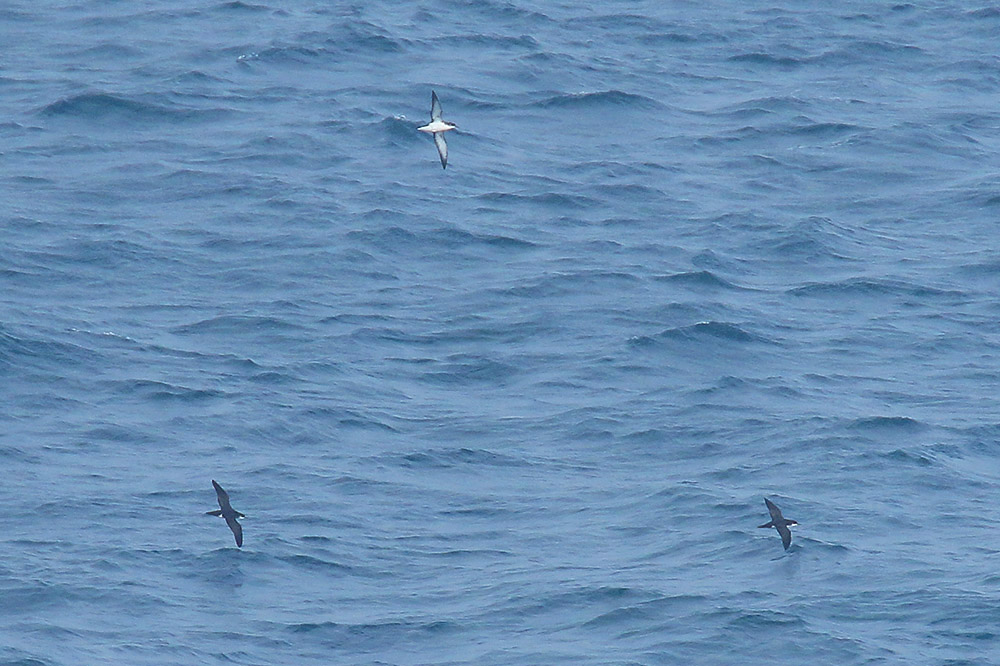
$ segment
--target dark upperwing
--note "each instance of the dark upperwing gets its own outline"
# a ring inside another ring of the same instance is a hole
[[[431,121],[440,120],[442,119],[442,111],[440,103],[436,94],[436,92],[432,91]]]
[[[242,527],[237,521],[235,515],[231,514],[224,515],[227,524],[233,533],[235,538],[235,541],[238,547],[242,547],[243,539]]]
[[[774,525],[781,537],[784,549],[786,550],[789,548],[791,541],[791,533],[788,527],[784,524]]]
[[[212,483],[216,491],[219,504],[224,513],[232,511],[228,494],[213,478]]]
[[[784,519],[780,510],[776,505],[769,500],[770,499],[765,498],[765,503],[767,507],[772,520],[776,524],[784,523]]]

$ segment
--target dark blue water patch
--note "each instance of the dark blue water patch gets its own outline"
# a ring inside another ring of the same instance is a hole
[[[757,246],[765,250],[779,260],[790,260],[816,262],[821,261],[832,261],[837,263],[859,260],[855,255],[864,251],[866,256],[870,249],[857,238],[857,232],[825,217],[814,216],[799,221],[758,241]]]
[[[5,366],[9,369],[36,368],[48,368],[53,369],[66,366],[77,367],[83,364],[100,360],[98,354],[91,349],[78,345],[25,335],[15,335],[0,323],[0,368]]]
[[[13,587],[5,585],[2,591],[4,603],[0,605],[0,614],[21,617],[28,613],[50,610],[67,602],[68,600],[65,588],[60,585],[55,585],[38,581],[32,584]]]
[[[887,461],[923,467],[929,467],[935,464],[933,459],[921,453],[900,448],[894,449],[882,455]]]
[[[490,192],[477,195],[478,199],[492,203],[501,205],[505,208],[522,203],[527,203],[562,212],[568,209],[586,210],[601,205],[601,201],[593,197],[583,195],[552,192],[528,195],[505,192]]]
[[[448,0],[444,3],[453,11],[462,13],[473,12],[487,21],[486,25],[497,25],[493,22],[498,22],[505,27],[509,25],[517,26],[516,31],[527,27],[538,29],[554,20],[538,8],[533,7],[528,8],[503,0],[480,0],[473,5],[456,0]],[[440,20],[440,13],[429,14],[427,9],[419,8],[416,16],[427,19]]]
[[[0,460],[4,461],[8,464],[20,463],[35,464],[41,464],[41,459],[34,447],[26,448],[23,446],[17,446],[9,444],[0,444]],[[0,421],[6,421],[11,420],[10,409],[4,414],[0,414]],[[8,438],[14,439],[13,430],[8,430]],[[37,415],[37,410],[32,412]]]
[[[949,129],[974,140],[1000,137],[1000,113],[991,113],[959,112],[957,113],[943,114],[940,119],[947,123]],[[996,76],[1000,75],[1000,63],[990,67],[989,73]]]
[[[175,327],[171,331],[179,335],[216,335],[220,334],[253,335],[263,333],[300,331],[304,328],[290,322],[285,318],[251,315],[223,315]]]
[[[912,44],[887,41],[858,39],[850,41],[847,45],[837,47],[818,55],[808,58],[809,64],[813,66],[836,69],[855,66],[867,70],[875,63],[885,63],[905,71],[917,66],[925,65],[932,60],[926,50]]]
[[[326,56],[336,58],[345,53],[365,53],[369,58],[377,54],[386,55],[404,52],[412,44],[412,40],[408,40],[398,36],[393,36],[384,28],[368,21],[362,20],[352,20],[337,23],[330,29],[332,34],[316,33],[325,38],[322,42],[325,46]],[[298,37],[302,40],[303,36]]]
[[[431,43],[437,42],[458,48],[466,48],[471,47],[476,48],[491,47],[501,51],[530,49],[533,53],[539,47],[539,43],[532,37],[526,34],[511,36],[478,33],[476,34],[443,36],[432,39]]]
[[[96,126],[113,121],[130,123],[134,128],[136,123],[142,123],[141,127],[147,127],[149,123],[186,123],[192,121],[209,121],[222,119],[228,115],[229,111],[222,109],[199,109],[183,108],[175,104],[149,101],[133,97],[100,92],[78,94],[53,102],[41,108],[38,112],[42,117],[57,118],[66,118],[83,121]],[[114,130],[120,130],[121,126],[115,126]]]
[[[472,354],[454,354],[415,375],[418,381],[440,386],[456,387],[486,384],[492,387],[504,386],[525,372],[520,366]]]
[[[498,295],[515,297],[519,299],[545,298],[584,292],[589,288],[611,285],[617,285],[621,289],[641,284],[640,278],[630,272],[595,270],[584,270],[570,273],[555,273],[523,281],[527,283],[503,289],[490,290]]]
[[[230,0],[232,1],[222,2],[215,5],[210,9],[213,11],[243,13],[255,14],[257,13],[272,12],[276,11],[271,7],[266,5],[256,4],[239,0]]]
[[[651,98],[642,95],[616,90],[608,90],[599,92],[585,93],[562,94],[550,97],[533,105],[538,108],[549,108],[583,110],[626,110],[651,111],[665,109],[664,105]]]
[[[774,343],[766,337],[751,332],[739,325],[727,322],[713,321],[707,321],[668,329],[653,337],[643,336],[631,339],[629,344],[641,347],[666,341],[701,342],[717,341],[745,344],[750,343]]]
[[[504,468],[515,467],[528,467],[532,464],[522,457],[499,453],[486,449],[472,449],[464,447],[438,448],[425,450],[404,454],[393,454],[381,457],[386,461],[392,461],[403,466],[418,468],[438,468],[442,469],[460,467],[500,467]]]
[[[271,66],[286,68],[294,65],[303,66],[314,65],[323,55],[321,50],[299,45],[274,45],[257,51],[253,60],[262,67]]]
[[[225,82],[223,78],[195,68],[175,75],[168,80],[174,90],[191,98],[195,93],[188,86],[198,86],[199,94],[204,95],[206,99],[217,99],[219,86]]]
[[[782,128],[782,132],[789,134],[820,138],[838,138],[844,135],[868,130],[870,128],[864,128],[853,124],[840,122],[829,122],[815,121],[805,116],[801,116],[794,119],[788,127]]]
[[[492,318],[476,316],[469,316],[446,322],[447,328],[407,338],[410,343],[433,347],[452,348],[456,344],[467,343],[477,348],[487,343],[509,345],[522,343],[542,335],[559,333],[560,329],[542,316],[531,320],[507,318],[498,321]],[[435,361],[422,356],[415,358],[393,358],[398,361],[420,365],[426,365]],[[388,341],[398,342],[402,340],[399,333],[389,333],[384,336],[377,336]]]
[[[331,560],[329,560],[314,556],[302,554],[294,554],[296,555],[279,556],[277,559],[293,566],[297,569],[306,569],[322,573],[335,574],[342,573],[347,574],[355,572],[354,567]]]
[[[524,239],[503,235],[469,231],[452,226],[448,226],[430,231],[430,239],[441,247],[458,248],[481,245],[488,250],[523,250],[538,247],[537,243]]]
[[[991,21],[1000,21],[1000,7],[985,7],[979,9],[967,11],[967,15],[972,18],[979,19],[983,19]]]
[[[679,30],[666,30],[652,31],[646,34],[642,34],[635,37],[637,42],[648,47],[669,47],[686,45],[699,46],[709,43],[717,43],[723,40],[719,33],[697,30],[684,31]]]
[[[377,416],[371,413],[348,408],[322,407],[309,407],[298,410],[299,419],[306,419],[335,424],[338,428],[363,430],[395,433],[399,430],[388,422],[389,418],[383,415]]]
[[[862,432],[874,434],[915,434],[924,431],[929,427],[924,423],[908,417],[884,416],[875,416],[856,419],[848,424],[848,428]]]
[[[383,651],[387,646],[397,646],[401,643],[407,644],[416,639],[427,639],[440,640],[451,634],[459,634],[469,631],[470,627],[459,623],[442,620],[388,620],[384,622],[354,623],[340,623],[332,621],[299,623],[288,625],[288,631],[297,635],[296,642],[306,638],[310,641],[318,641],[329,648],[349,649],[351,654],[359,654],[373,650]]]
[[[720,131],[707,135],[700,136],[695,139],[696,149],[713,149],[717,146],[735,145],[745,143],[749,144],[764,143],[761,139],[767,139],[768,144],[780,138],[780,132],[766,132],[758,127],[750,126],[744,126],[734,129],[726,128]]]
[[[956,188],[950,193],[949,199],[956,202],[970,205],[977,209],[984,209],[988,211],[1000,205],[1000,183],[997,178],[992,176],[977,183]]]
[[[850,297],[886,296],[907,297],[920,304],[925,304],[928,299],[941,300],[957,303],[968,301],[969,297],[965,292],[931,287],[900,280],[856,277],[829,283],[815,283],[790,289],[787,293],[794,296],[817,297],[839,299]]]
[[[52,666],[57,662],[44,661],[28,655],[23,651],[13,648],[4,647],[0,649],[0,666]]]
[[[417,125],[413,122],[404,118],[394,116],[385,118],[379,123],[379,127],[385,139],[385,144],[393,147],[414,146],[426,142],[426,137],[421,137],[419,132],[414,131]]]
[[[728,281],[707,270],[687,271],[670,275],[654,276],[654,280],[680,285],[697,291],[710,291],[720,289],[731,289],[740,290],[745,288]]]
[[[627,33],[630,37],[651,30],[667,30],[679,27],[678,24],[647,15],[626,12],[620,13],[599,14],[590,16],[575,17],[567,21],[566,25],[579,26],[588,30],[602,30]]]
[[[454,549],[437,551],[427,554],[434,558],[441,558],[458,562],[463,560],[467,560],[471,566],[482,567],[485,561],[491,561],[509,559],[513,554],[509,551],[494,549]],[[448,515],[448,512],[442,512],[442,515]]]
[[[803,59],[790,56],[780,56],[762,52],[751,52],[731,56],[727,59],[731,62],[739,63],[754,66],[760,66],[764,68],[774,68],[786,70],[797,68],[803,64]]]
[[[369,220],[373,223],[370,228],[361,230],[352,230],[346,233],[346,239],[357,245],[366,246],[387,254],[405,256],[414,253],[423,253],[436,245],[423,227],[421,221],[404,214],[387,210],[377,209],[365,213],[362,217]],[[419,225],[420,231],[414,231],[396,224],[388,226],[375,226],[373,224],[395,219],[407,222],[414,226]]]
[[[80,438],[85,441],[99,441],[121,443],[148,444],[159,441],[154,430],[115,423],[104,422],[84,430],[81,434]]]
[[[657,609],[642,604],[615,608],[601,613],[577,625],[590,630],[613,628],[626,629],[646,623],[660,615]]]
[[[575,589],[561,589],[543,594],[528,595],[515,593],[503,601],[503,606],[513,609],[519,614],[530,617],[555,613],[584,613],[601,609],[611,611],[624,605],[639,605],[655,601],[655,594],[635,587],[608,585],[591,585],[587,586],[574,586]]]
[[[775,115],[776,114],[784,116],[793,112],[804,113],[813,109],[812,103],[799,97],[791,95],[784,96],[772,96],[757,98],[722,107],[717,110],[709,111],[709,115],[737,118],[746,118]]]
[[[667,197],[666,193],[661,189],[645,185],[635,184],[628,185],[618,184],[603,184],[590,188],[592,192],[600,195],[605,200],[622,199],[629,208],[640,211],[655,205],[658,201]]]
[[[933,83],[944,91],[961,94],[980,93],[990,94],[995,93],[1000,85],[1000,79],[996,65],[978,60],[969,60],[959,63],[934,69],[935,77]]]
[[[264,386],[271,386],[276,387],[293,385],[299,383],[299,377],[290,372],[283,372],[271,370],[272,371],[263,371],[247,376],[248,381]]]
[[[128,240],[112,238],[89,240],[77,240],[66,245],[54,248],[55,253],[53,257],[61,264],[80,263],[88,267],[95,267],[103,269],[120,269],[129,270],[132,265],[138,263],[144,266],[164,260],[161,252],[149,246]]]
[[[143,379],[145,380],[122,380],[111,383],[115,386],[113,390],[120,395],[134,397],[155,402],[176,401],[184,403],[193,402],[200,402],[225,397],[227,393],[223,391],[210,389],[194,389],[165,382]]]
[[[407,490],[397,484],[381,480],[377,478],[364,477],[353,475],[342,475],[330,481],[324,477],[324,481],[329,481],[337,488],[338,492],[350,497],[361,496],[369,496],[374,493],[396,494]],[[403,457],[398,455],[394,456],[389,455],[387,459],[393,462]],[[300,477],[296,472],[292,478]],[[378,455],[377,460],[382,461],[382,457]]]
[[[76,51],[70,51],[69,54],[81,60],[96,59],[108,59],[120,61],[126,61],[139,58],[146,54],[142,50],[132,46],[123,44],[101,44],[92,46]]]

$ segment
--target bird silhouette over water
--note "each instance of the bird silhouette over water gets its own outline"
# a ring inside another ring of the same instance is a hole
[[[432,91],[431,122],[424,126],[417,128],[420,131],[432,134],[437,148],[443,169],[447,167],[448,149],[444,133],[457,127],[458,126],[442,119],[442,110],[436,92]]]
[[[227,524],[233,533],[238,547],[242,547],[243,541],[242,528],[236,517],[246,517],[243,513],[234,510],[231,506],[228,493],[214,480],[211,481],[215,489],[220,509],[206,512],[206,515],[220,516],[224,518]]]
[[[794,525],[798,525],[797,521],[784,518],[779,508],[772,502],[765,497],[765,503],[771,516],[771,521],[758,527],[761,528],[767,528],[774,527],[781,537],[785,551],[789,548],[791,541],[791,533],[787,526]]]

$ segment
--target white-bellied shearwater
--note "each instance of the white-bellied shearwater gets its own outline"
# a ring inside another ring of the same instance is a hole
[[[439,154],[443,169],[447,167],[448,149],[444,136],[444,132],[455,129],[458,125],[442,120],[442,109],[436,93],[432,90],[431,122],[428,124],[417,129],[420,131],[432,133]]]
[[[797,521],[784,518],[779,508],[772,502],[765,497],[765,503],[771,516],[771,521],[758,527],[761,528],[767,528],[774,527],[781,537],[785,551],[789,548],[791,541],[791,533],[787,526],[794,525],[798,525]]]
[[[237,521],[237,517],[245,517],[245,515],[235,510],[231,507],[230,500],[227,492],[214,480],[211,480],[217,494],[218,502],[220,506],[219,510],[206,512],[206,515],[220,516],[224,518],[227,524],[234,534],[235,540],[238,547],[242,547],[243,540],[242,527]]]

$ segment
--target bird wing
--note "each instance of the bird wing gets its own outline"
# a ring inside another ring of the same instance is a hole
[[[440,103],[436,94],[436,92],[432,91],[431,119],[431,121],[440,121],[442,118],[442,111]]]
[[[227,524],[232,531],[234,535],[237,546],[241,548],[243,541],[243,535],[241,526],[233,515],[226,515],[225,517]]]
[[[443,132],[436,132],[433,136],[442,164],[442,168],[446,168],[448,155],[448,147]]]
[[[773,503],[769,499],[765,498],[765,502],[773,522],[783,522],[783,517],[779,508]]]
[[[228,494],[215,480],[211,480],[216,491],[219,505],[222,510],[231,510],[230,501]]]
[[[776,526],[776,528],[781,537],[784,549],[786,550],[789,548],[791,540],[791,533],[788,527],[782,524]]]

